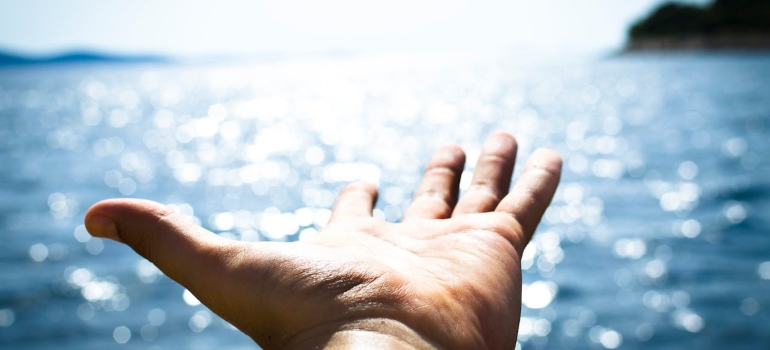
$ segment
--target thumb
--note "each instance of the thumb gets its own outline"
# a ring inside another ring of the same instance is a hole
[[[93,236],[112,239],[125,244],[153,263],[168,276],[194,292],[200,290],[199,286],[210,283],[217,276],[221,276],[229,259],[238,249],[235,242],[224,239],[204,229],[182,215],[161,204],[152,201],[136,199],[110,199],[95,204],[87,212],[85,218],[85,226]]]

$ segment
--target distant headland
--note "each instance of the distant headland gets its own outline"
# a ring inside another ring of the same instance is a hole
[[[726,49],[749,50],[770,50],[770,0],[718,0],[704,7],[672,2],[661,5],[648,16],[633,24],[629,32],[629,38],[624,51],[684,50],[721,50]]]
[[[100,62],[109,63],[162,63],[171,61],[168,58],[160,56],[126,56],[89,52],[74,52],[58,55],[42,57],[38,57],[0,51],[0,66],[34,65],[41,64],[68,63],[96,63]]]

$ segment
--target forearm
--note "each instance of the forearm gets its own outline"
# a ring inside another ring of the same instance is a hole
[[[368,319],[345,324],[313,330],[311,334],[306,334],[301,338],[297,338],[286,348],[299,350],[318,349],[416,349],[422,350],[441,348],[425,338],[412,329],[401,323],[390,319]]]

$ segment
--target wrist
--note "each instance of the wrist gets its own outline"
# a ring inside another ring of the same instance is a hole
[[[316,328],[307,332],[301,336],[296,336],[286,348],[299,350],[314,349],[417,349],[421,350],[440,349],[440,347],[412,329],[400,322],[390,319],[380,318],[355,321],[342,324],[334,324]]]

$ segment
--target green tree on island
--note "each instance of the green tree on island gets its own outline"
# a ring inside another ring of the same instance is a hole
[[[718,0],[704,7],[679,3],[666,3],[660,6],[647,17],[635,23],[631,28],[629,34],[629,49],[709,48],[770,48],[770,0]]]

